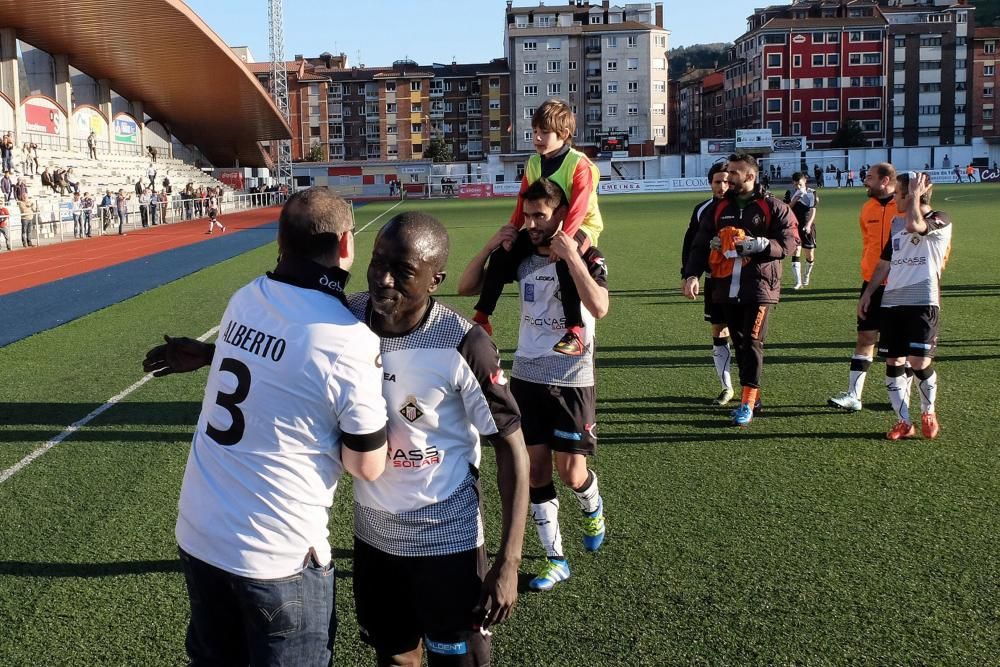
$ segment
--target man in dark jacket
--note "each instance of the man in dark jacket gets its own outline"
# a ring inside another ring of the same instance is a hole
[[[712,210],[703,214],[684,269],[683,294],[693,300],[699,292],[698,280],[703,272],[710,269],[713,281],[713,301],[723,304],[739,367],[742,393],[740,406],[732,413],[733,424],[746,427],[752,420],[760,386],[764,343],[770,311],[779,300],[783,258],[795,250],[799,242],[794,216],[783,202],[763,193],[758,184],[759,166],[751,155],[737,153],[729,157],[727,168],[730,186],[726,198],[712,205]]]

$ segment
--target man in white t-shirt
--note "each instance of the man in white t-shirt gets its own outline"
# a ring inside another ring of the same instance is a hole
[[[937,348],[940,304],[940,277],[949,256],[953,229],[950,218],[945,212],[931,209],[931,183],[927,173],[904,172],[897,174],[895,194],[896,205],[900,215],[893,220],[891,231],[871,280],[861,296],[858,307],[858,318],[867,317],[875,290],[886,280],[881,302],[879,353],[886,361],[886,387],[898,422],[885,436],[890,440],[909,439],[917,434],[909,414],[910,379],[906,375],[904,363],[908,363],[917,381],[922,412],[921,429],[924,438],[937,438],[940,429],[935,408],[938,380],[932,362]]]
[[[275,270],[243,287],[231,299],[222,320],[218,342],[213,346],[186,339],[171,339],[148,353],[143,369],[160,375],[191,370],[211,361],[206,390],[181,489],[176,535],[192,607],[186,645],[191,664],[329,665],[335,633],[335,580],[328,533],[329,511],[343,467],[358,479],[376,479],[386,464],[386,406],[382,396],[378,338],[349,312],[343,292],[354,255],[350,205],[323,187],[294,194],[281,210],[278,235],[280,258]]]
[[[603,255],[593,246],[581,255],[574,240],[561,230],[568,207],[567,197],[556,182],[542,177],[522,194],[525,228],[536,251],[503,279],[518,282],[521,305],[519,337],[511,374],[511,389],[522,412],[522,426],[529,451],[531,513],[548,558],[537,576],[528,583],[533,590],[549,590],[571,575],[563,547],[558,517],[559,503],[553,480],[553,462],[561,480],[574,492],[583,514],[583,546],[588,552],[600,549],[606,535],[603,505],[595,472],[588,467],[587,457],[596,454],[596,404],[594,356],[595,320],[605,317],[609,306],[607,272]],[[583,353],[578,356],[561,355],[552,350],[565,331],[565,321],[556,273],[556,258],[564,259],[581,299]],[[470,297],[482,289],[486,263],[495,248],[513,237],[506,224],[471,261],[460,279],[459,293]]]

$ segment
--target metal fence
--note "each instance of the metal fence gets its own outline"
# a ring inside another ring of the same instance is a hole
[[[182,198],[179,194],[153,204],[141,204],[134,195],[127,195],[125,209],[119,211],[116,205],[100,206],[98,198],[91,209],[73,208],[72,203],[43,201],[24,219],[16,202],[12,201],[7,204],[9,215],[3,228],[7,230],[13,247],[20,238],[23,246],[29,242],[40,245],[60,242],[80,236],[95,236],[112,235],[150,226],[208,218],[208,198]],[[219,199],[218,216],[264,207],[281,205],[287,197],[280,192],[247,194],[224,193]],[[0,246],[5,242],[0,234]]]

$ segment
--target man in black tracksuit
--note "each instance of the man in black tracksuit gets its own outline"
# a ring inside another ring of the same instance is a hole
[[[757,182],[759,168],[756,160],[750,155],[739,153],[730,156],[727,167],[730,185],[726,199],[719,201],[703,214],[685,266],[683,292],[691,300],[697,296],[699,278],[704,271],[711,270],[715,302],[725,304],[726,318],[739,366],[742,391],[740,406],[731,414],[736,425],[745,426],[751,423],[760,385],[764,343],[770,311],[779,300],[783,258],[794,251],[799,242],[794,215],[783,202],[761,192]]]

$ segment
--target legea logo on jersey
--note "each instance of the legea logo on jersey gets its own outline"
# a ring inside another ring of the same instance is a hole
[[[320,285],[329,289],[341,292],[345,291],[344,290],[344,286],[341,282],[329,279],[327,275],[322,275],[319,280]]]
[[[399,410],[399,413],[408,421],[412,423],[423,417],[424,413],[420,408],[416,400],[415,396],[411,395],[407,396],[406,400]]]

